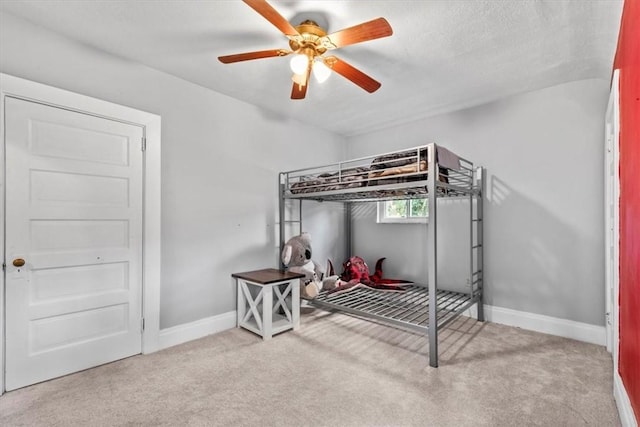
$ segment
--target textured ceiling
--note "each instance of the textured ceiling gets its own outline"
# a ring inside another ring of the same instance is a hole
[[[270,58],[225,65],[217,61],[217,56],[266,49],[288,48],[287,40],[275,27],[239,0],[175,1],[95,1],[82,0],[17,1],[1,0],[0,9],[104,51],[136,61],[230,96],[343,135],[349,136],[483,103],[514,94],[587,78],[610,79],[623,1],[611,0],[563,0],[373,1],[270,1],[271,5],[289,20],[302,18],[309,14],[326,21],[331,32],[382,16],[388,20],[395,32],[391,37],[348,46],[332,52],[382,83],[379,91],[370,94],[335,73],[322,85],[312,80],[305,101],[290,101],[291,79],[287,58]]]

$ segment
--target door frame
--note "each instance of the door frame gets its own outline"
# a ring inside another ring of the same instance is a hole
[[[620,130],[619,115],[619,70],[614,70],[611,83],[611,90],[605,117],[604,176],[605,186],[604,190],[605,230],[605,298],[606,303],[605,312],[607,316],[605,320],[606,340],[606,348],[612,355],[614,363],[614,369],[617,373],[618,333],[619,263],[619,198],[620,190],[619,167],[619,134]],[[610,248],[612,248],[613,255],[610,259]],[[614,205],[608,205],[611,198]]]
[[[615,69],[612,76],[610,97],[605,117],[605,215],[605,261],[606,265],[605,286],[608,318],[605,325],[607,333],[607,350],[612,353],[613,369],[613,394],[621,421],[623,426],[632,426],[637,425],[629,397],[619,372],[619,262],[620,213],[619,204],[620,189],[619,156],[620,115],[619,110],[619,70]],[[608,207],[609,195],[613,198],[613,210]],[[609,164],[613,159],[613,174],[609,174]],[[609,247],[613,247],[613,258],[609,261]]]
[[[2,138],[0,146],[0,161],[2,168],[0,175],[0,260],[5,261],[5,128],[5,97],[13,97],[121,122],[141,127],[146,141],[146,149],[143,155],[143,207],[142,312],[144,323],[142,334],[142,353],[147,354],[159,350],[160,314],[161,240],[161,117],[157,115],[46,85],[6,74],[0,72],[0,134]],[[0,273],[0,396],[5,390],[5,272]]]

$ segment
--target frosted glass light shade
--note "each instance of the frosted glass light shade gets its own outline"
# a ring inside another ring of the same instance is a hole
[[[308,59],[307,55],[303,54],[295,54],[290,61],[290,67],[293,72],[300,75],[306,73],[307,68],[309,59]]]
[[[293,82],[294,82],[299,85],[302,85],[306,75],[298,74],[293,74],[292,77]]]
[[[314,62],[313,67],[313,74],[318,83],[322,83],[328,79],[331,73],[331,69],[325,65],[322,59],[317,58]]]

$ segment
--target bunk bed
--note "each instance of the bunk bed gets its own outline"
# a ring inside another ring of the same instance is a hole
[[[310,304],[331,311],[340,311],[428,334],[429,344],[429,365],[438,367],[438,330],[476,303],[478,320],[483,322],[483,270],[482,197],[484,182],[484,169],[440,146],[433,143],[421,146],[314,167],[279,173],[279,210],[280,246],[281,252],[285,241],[285,227],[295,222],[302,232],[302,200],[345,202],[346,255],[351,257],[351,210],[354,203],[420,198],[428,198],[429,214],[426,237],[428,277],[425,283],[416,283],[406,286],[405,292],[386,292],[363,287],[344,293],[321,292]],[[459,267],[468,270],[467,283],[461,288],[465,291],[440,289],[438,285],[437,223],[438,215],[438,200],[448,198],[468,200],[470,221],[465,226],[469,227],[469,265]],[[292,215],[285,205],[291,201],[299,201],[297,219],[285,217]]]

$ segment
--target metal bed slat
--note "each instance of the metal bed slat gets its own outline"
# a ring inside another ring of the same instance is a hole
[[[358,299],[356,304],[351,304],[350,307],[354,309],[361,310],[371,311],[373,307],[379,303],[379,301],[375,299],[372,299],[370,295],[365,294],[361,296],[363,297]]]
[[[366,295],[367,293],[367,300],[374,309],[380,307],[379,311],[380,310],[388,309],[389,307],[388,301],[394,296],[392,295],[387,295],[390,293],[386,291],[379,291],[367,290]],[[362,304],[353,307],[354,309],[358,309],[362,308]],[[370,311],[374,314],[378,314],[373,311],[373,309]],[[383,292],[385,292],[380,295],[377,294]]]
[[[455,312],[457,308],[461,305],[461,300],[459,299],[450,299],[446,305],[441,307],[439,307],[439,311],[443,313],[450,313]]]
[[[422,323],[416,320],[423,316],[428,312],[428,310],[430,303],[429,299],[428,298],[429,294],[427,290],[426,294],[427,298],[425,306],[426,309],[425,312],[417,311],[415,313],[411,318],[407,319],[409,322]],[[438,307],[440,304],[441,298],[442,293],[437,297],[438,303]],[[445,291],[441,291],[441,293],[444,292]]]
[[[396,319],[411,323],[416,317],[416,313],[420,315],[423,311],[419,310],[419,305],[417,309],[415,304],[423,301],[427,302],[423,307],[428,307],[428,300],[428,295],[422,295],[412,304],[402,308],[399,307],[394,313],[386,315],[392,318],[396,318]]]
[[[372,314],[379,315],[384,316],[382,315],[387,315],[388,313],[397,311],[397,310],[401,308],[399,306],[395,304],[396,300],[388,300],[390,301],[386,301],[377,307],[376,306],[376,310],[371,310]]]
[[[394,311],[389,313],[384,313],[384,315],[395,318],[410,322],[411,320],[409,316],[413,314],[419,310],[415,307],[421,307],[424,301],[428,302],[428,293],[427,295],[416,293],[410,301],[403,307],[396,307]],[[424,304],[424,306],[428,306],[428,304]]]
[[[420,299],[420,295],[415,292],[411,292],[411,288],[406,291],[401,293],[403,298],[395,299],[389,301],[394,303],[398,300],[402,303],[401,305],[389,304],[378,312],[373,313],[375,314],[382,315],[386,315],[390,310],[395,311],[403,309],[408,309],[415,301]],[[391,313],[387,315],[392,315]]]
[[[360,287],[336,294],[329,294],[325,291],[320,293],[316,299],[310,301],[311,304],[322,308],[334,309],[365,317],[378,319],[419,331],[426,331],[428,327],[429,293],[427,287],[411,284],[406,292],[392,292]],[[477,295],[472,298],[466,293],[452,291],[438,290],[437,295],[438,306],[437,311],[438,327],[444,326],[450,316],[456,317],[463,307],[466,308],[476,302]]]
[[[351,304],[347,306],[354,310],[370,313],[372,313],[375,308],[379,305],[379,301],[373,298],[369,295],[363,295],[361,299],[359,299],[357,304]]]
[[[356,293],[348,291],[332,294],[330,294],[330,298],[332,299],[332,302],[336,303],[345,304],[345,305],[349,304],[353,301],[362,299]]]

